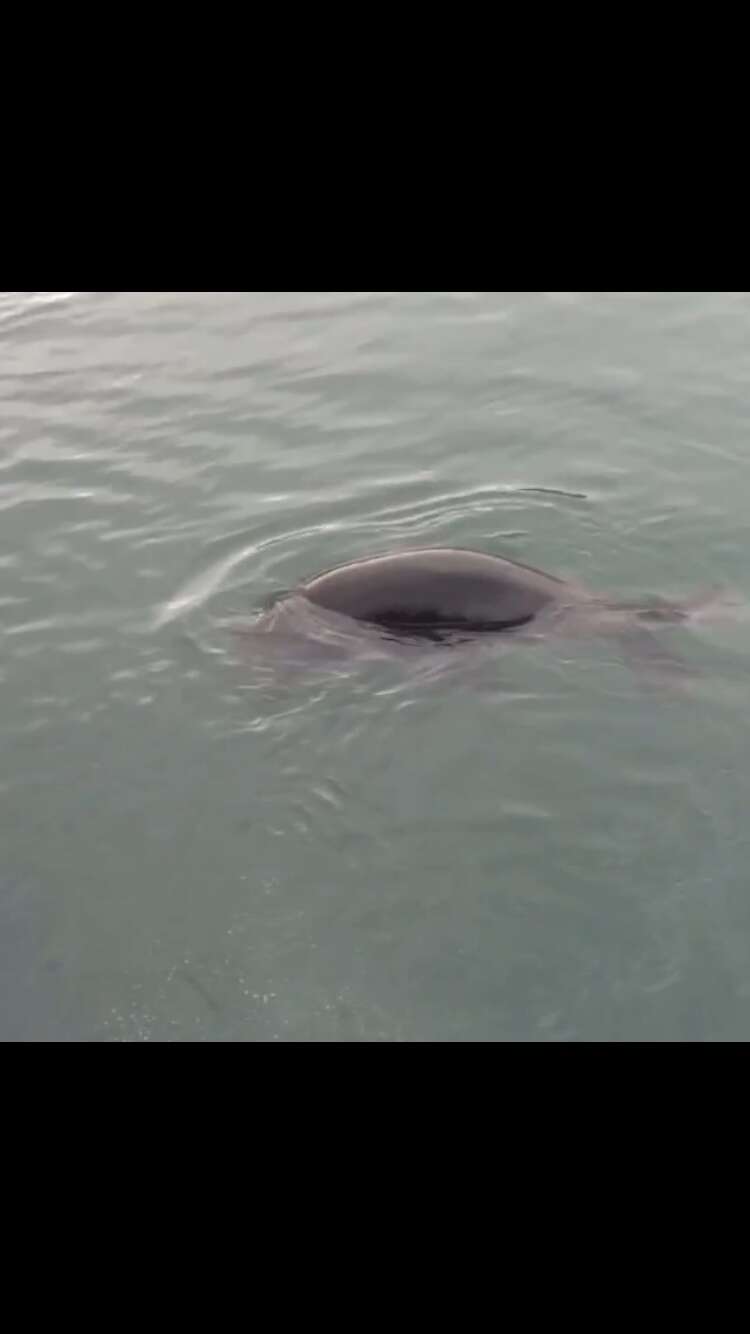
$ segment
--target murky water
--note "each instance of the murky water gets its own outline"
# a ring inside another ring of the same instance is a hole
[[[0,734],[0,1038],[19,1040],[742,1040],[750,1034],[750,788],[747,710],[750,453],[750,298],[745,294],[236,293],[0,294]],[[684,689],[651,690],[612,638],[585,635],[447,648],[388,646],[378,636],[315,643],[280,659],[244,632],[276,592],[342,560],[412,545],[457,545],[498,552],[626,599],[729,590],[739,613],[723,620],[656,627],[664,646],[687,667]]]

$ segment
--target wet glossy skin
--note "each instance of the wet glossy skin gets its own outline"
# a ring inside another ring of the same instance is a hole
[[[555,577],[504,558],[482,553],[447,548],[409,551],[357,561],[326,572],[301,586],[297,591],[317,605],[340,614],[393,629],[420,633],[436,629],[460,629],[472,631],[497,631],[523,625],[563,597],[568,586]]]

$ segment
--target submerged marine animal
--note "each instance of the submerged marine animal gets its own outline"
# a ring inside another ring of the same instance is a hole
[[[628,654],[655,667],[684,671],[684,666],[660,641],[652,626],[693,620],[720,602],[715,592],[681,603],[653,596],[634,602],[599,596],[576,584],[501,556],[451,547],[408,550],[360,559],[328,570],[282,594],[257,622],[254,630],[288,639],[326,641],[340,656],[376,636],[380,642],[453,644],[494,636],[538,639],[551,632],[567,635],[598,634],[613,635]]]

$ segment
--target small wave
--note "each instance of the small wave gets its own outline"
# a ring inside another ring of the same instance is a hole
[[[231,552],[222,559],[218,560],[186,582],[174,596],[156,610],[152,624],[154,630],[158,630],[187,615],[195,608],[203,605],[221,588],[233,570],[260,550],[260,543],[251,543]]]
[[[465,547],[502,539],[507,542],[526,535],[514,527],[489,534],[477,530],[477,517],[515,512],[520,502],[533,503],[533,496],[587,500],[586,494],[549,487],[507,484],[454,489],[393,504],[369,506],[367,512],[322,520],[280,532],[236,533],[203,551],[204,565],[167,601],[155,609],[151,628],[159,630],[216,600],[219,595],[247,588],[249,572],[258,596],[252,600],[260,608],[271,594],[291,587],[318,571],[364,555],[379,554],[402,547],[441,545]],[[321,560],[321,543],[330,543],[329,558]],[[466,528],[469,521],[476,536],[474,543],[467,537]],[[241,569],[248,562],[253,562],[252,572]]]
[[[48,307],[69,301],[82,294],[78,292],[33,292],[29,293],[15,292],[0,292],[0,322],[4,322],[26,314],[40,307]]]

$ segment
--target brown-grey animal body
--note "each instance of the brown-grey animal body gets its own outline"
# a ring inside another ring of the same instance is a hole
[[[451,548],[430,548],[403,551],[356,560],[314,576],[283,597],[258,623],[258,630],[307,636],[317,612],[334,637],[341,634],[348,642],[357,631],[407,643],[423,640],[446,644],[493,636],[524,639],[545,637],[549,631],[575,635],[594,633],[614,636],[625,651],[653,666],[681,669],[681,665],[653,632],[653,625],[689,620],[716,602],[715,594],[680,603],[654,597],[635,602],[602,597],[564,579],[498,555]]]

